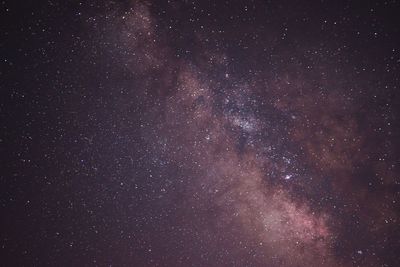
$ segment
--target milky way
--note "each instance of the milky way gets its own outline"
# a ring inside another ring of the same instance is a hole
[[[9,50],[4,59],[7,71],[1,73],[7,80],[6,100],[1,107],[3,120],[1,143],[6,152],[1,181],[2,232],[0,240],[4,266],[270,266],[345,266],[400,266],[399,191],[399,113],[398,109],[399,25],[395,20],[398,4],[393,1],[375,3],[275,1],[153,1],[101,2],[90,1],[85,3],[48,3],[43,5],[29,4],[21,10],[4,2],[5,17],[10,18],[1,47]],[[13,22],[12,14],[26,14]]]

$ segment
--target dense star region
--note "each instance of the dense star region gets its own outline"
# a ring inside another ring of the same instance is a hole
[[[1,210],[0,261],[2,266],[158,266],[379,267],[400,267],[400,99],[399,92],[400,72],[400,4],[396,1],[221,1],[49,1],[1,2],[1,130],[0,143],[1,149],[0,206]]]

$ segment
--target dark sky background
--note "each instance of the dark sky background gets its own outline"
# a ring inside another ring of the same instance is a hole
[[[5,1],[1,1],[0,42],[1,60],[0,81],[0,167],[0,266],[256,266],[279,267],[311,266],[346,267],[400,267],[400,71],[400,3],[396,1],[260,1]]]

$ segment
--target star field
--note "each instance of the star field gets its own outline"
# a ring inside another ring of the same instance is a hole
[[[257,266],[280,267],[310,266],[345,267],[400,267],[400,128],[399,117],[400,43],[399,3],[395,1],[132,1],[91,1],[1,2],[1,58],[0,145],[1,149],[0,204],[1,211],[0,260],[2,266]]]

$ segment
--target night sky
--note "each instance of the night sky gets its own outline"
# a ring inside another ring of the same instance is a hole
[[[261,0],[235,1],[62,1],[1,1],[0,19],[0,159],[0,266],[181,266],[218,267],[222,266],[311,267],[400,267],[400,3],[396,1]]]

